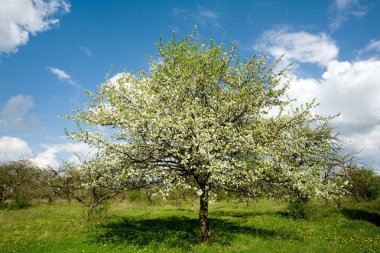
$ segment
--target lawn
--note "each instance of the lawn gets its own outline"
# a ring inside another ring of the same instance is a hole
[[[84,207],[76,202],[69,203],[57,201],[52,204],[42,204],[19,210],[0,210],[0,252],[166,252],[290,252],[380,252],[380,208],[380,199],[374,202],[358,204],[344,203],[341,209],[335,207],[316,205],[311,220],[293,219],[288,216],[284,205],[275,201],[261,200],[256,202],[249,208],[235,200],[210,205],[210,225],[213,237],[209,243],[199,243],[198,235],[197,213],[191,213],[186,205],[182,210],[170,205],[151,205],[140,202],[116,202],[110,205],[107,215],[99,218],[94,222],[86,222]]]

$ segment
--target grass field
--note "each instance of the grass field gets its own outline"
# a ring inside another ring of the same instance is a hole
[[[56,202],[52,204],[43,204],[20,210],[0,210],[0,252],[166,252],[290,252],[380,252],[380,212],[380,199],[371,203],[351,204],[345,202],[343,208],[317,206],[310,220],[298,220],[288,217],[284,205],[262,199],[248,208],[243,204],[236,201],[224,202],[211,205],[209,216],[213,240],[208,243],[199,243],[198,238],[197,213],[192,213],[186,209],[181,210],[169,205],[150,205],[138,202],[120,202],[111,205],[106,217],[100,218],[95,222],[86,222],[85,209],[77,203]]]

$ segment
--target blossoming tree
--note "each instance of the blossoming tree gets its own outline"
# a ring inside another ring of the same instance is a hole
[[[208,221],[208,206],[210,194],[217,186],[227,190],[246,189],[256,191],[267,186],[265,191],[271,194],[284,190],[281,186],[291,187],[309,196],[313,196],[327,191],[320,177],[320,173],[323,168],[323,157],[334,145],[335,139],[328,125],[329,118],[325,118],[312,113],[315,101],[295,109],[292,102],[286,95],[289,85],[285,70],[279,71],[276,64],[268,65],[265,57],[254,56],[241,62],[234,46],[228,49],[211,41],[199,41],[189,36],[179,40],[174,37],[165,45],[160,42],[157,46],[159,61],[151,61],[149,73],[141,71],[137,74],[125,73],[115,82],[106,81],[97,92],[87,92],[94,101],[67,118],[78,121],[79,131],[68,132],[68,136],[76,140],[86,142],[95,147],[106,155],[110,154],[120,158],[113,161],[128,164],[124,168],[130,177],[143,178],[148,182],[153,182],[163,190],[175,187],[195,187],[200,197],[199,221],[201,238],[206,241],[210,236]],[[106,135],[96,129],[98,125],[112,127],[112,135]]]

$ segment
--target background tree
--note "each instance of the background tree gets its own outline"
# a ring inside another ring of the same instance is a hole
[[[50,175],[47,171],[40,168],[28,160],[20,160],[0,164],[0,205],[5,205],[8,201],[11,208],[21,208],[29,206],[31,201],[45,199],[51,200],[54,194],[52,189],[47,182]]]
[[[141,188],[146,185],[140,178],[133,175],[128,175],[124,172],[128,171],[122,167],[125,166],[122,161],[115,162],[112,157],[101,157],[99,152],[98,156],[88,161],[81,161],[80,165],[66,164],[60,171],[52,170],[54,174],[50,184],[57,190],[58,195],[59,195],[70,200],[74,199],[85,205],[87,208],[87,218],[92,220],[95,210],[117,195],[126,191]]]
[[[108,81],[100,87],[98,92],[87,92],[94,101],[67,118],[77,121],[80,131],[67,133],[69,137],[79,141],[83,141],[102,150],[106,154],[112,154],[129,165],[124,168],[131,174],[146,175],[146,180],[154,180],[165,190],[172,187],[180,187],[189,183],[196,185],[200,198],[199,220],[201,239],[206,241],[210,236],[208,221],[208,206],[210,192],[219,187],[232,190],[245,186],[254,187],[270,175],[276,182],[296,185],[301,180],[313,186],[308,192],[324,191],[319,180],[322,162],[300,166],[293,166],[282,153],[291,154],[294,149],[302,158],[315,157],[323,151],[319,145],[314,148],[307,147],[304,143],[326,138],[323,127],[330,120],[311,113],[314,102],[299,108],[291,108],[292,101],[285,96],[289,85],[285,70],[277,71],[277,64],[269,65],[266,58],[257,56],[241,61],[233,45],[230,50],[211,41],[199,41],[188,36],[179,41],[174,36],[165,46],[161,43],[157,44],[159,61],[151,61],[150,74],[140,71],[137,75],[125,73],[114,83]],[[96,130],[98,125],[112,126],[114,134],[110,137]],[[303,145],[297,145],[297,140],[302,140]]]
[[[363,201],[367,201],[376,199],[380,193],[380,176],[376,175],[373,169],[363,166],[356,164],[355,166],[351,166],[345,169],[345,175],[348,181],[347,188],[346,188],[351,196],[358,202]]]

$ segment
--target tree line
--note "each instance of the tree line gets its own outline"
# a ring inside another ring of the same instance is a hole
[[[126,199],[131,201],[138,200],[152,202],[156,199],[161,200],[163,199],[161,195],[157,195],[154,187],[144,187],[136,184],[135,187],[121,185],[118,187],[106,184],[93,185],[88,187],[84,186],[93,183],[97,176],[91,175],[89,171],[84,171],[83,168],[77,165],[67,164],[59,169],[45,168],[41,168],[37,166],[32,162],[28,160],[20,160],[0,163],[0,208],[19,209],[42,203],[48,203],[58,199],[65,199],[69,201],[75,200],[83,204],[87,207],[89,217],[93,214],[94,210],[105,202],[120,194]],[[380,196],[380,176],[375,174],[374,170],[365,166],[350,161],[345,167],[340,168],[339,173],[334,173],[334,177],[340,177],[346,181],[345,189],[346,193],[344,198],[349,198],[358,202],[373,200]],[[191,211],[194,212],[194,202],[198,197],[198,193],[193,189],[181,190],[183,189],[177,189],[169,192],[164,198],[167,203],[171,203],[179,208],[185,203],[191,203]],[[214,197],[214,201],[222,201],[230,198],[239,199],[247,202],[247,207],[249,207],[250,201],[267,196],[263,194],[253,194],[243,191],[228,192],[220,189]]]

